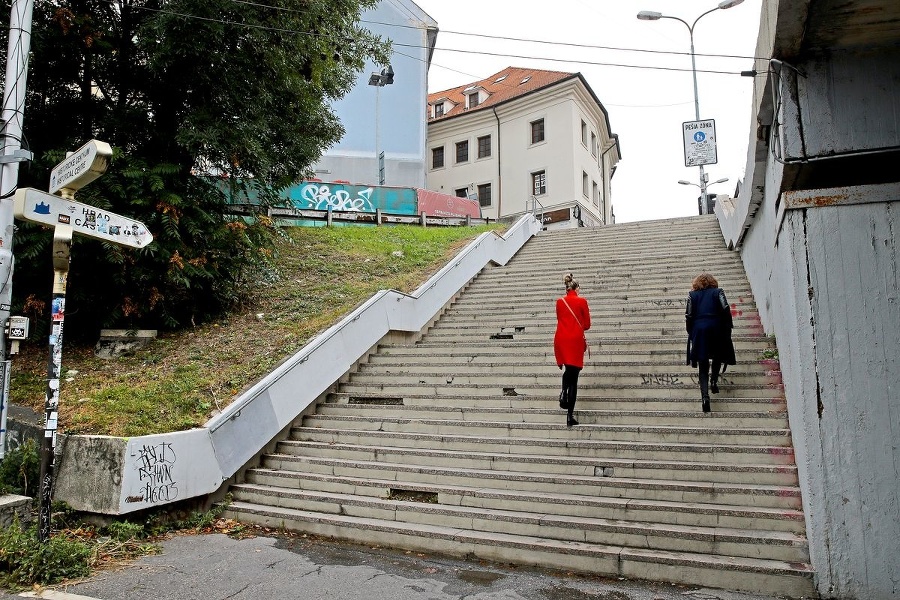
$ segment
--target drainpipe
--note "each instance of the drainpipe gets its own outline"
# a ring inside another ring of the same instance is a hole
[[[602,212],[604,225],[608,224],[607,222],[607,217],[605,209],[607,202],[605,175],[605,163],[604,158],[606,154],[618,144],[614,143],[601,153],[599,159],[598,159],[601,172],[601,190],[603,198],[603,203],[602,201],[603,208]]]
[[[502,209],[502,185],[501,162],[500,124],[500,120],[495,107],[491,108],[497,122],[497,149],[498,177],[497,196],[498,200],[497,203],[498,209],[497,220],[499,221],[502,214],[501,207]]]

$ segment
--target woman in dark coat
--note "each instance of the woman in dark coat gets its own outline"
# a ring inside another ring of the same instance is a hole
[[[688,334],[687,363],[693,367],[699,367],[699,382],[703,412],[711,412],[709,392],[718,393],[718,377],[722,365],[736,365],[735,352],[731,337],[733,325],[731,310],[723,290],[718,287],[718,282],[711,274],[702,273],[693,280],[686,306],[686,329]],[[710,374],[710,361],[712,361],[712,371]]]
[[[554,339],[554,348],[556,361],[560,369],[565,369],[562,378],[562,391],[559,398],[560,407],[567,409],[567,426],[578,425],[573,413],[577,395],[577,386],[579,374],[584,365],[584,353],[588,346],[584,332],[591,327],[590,314],[587,301],[578,295],[579,285],[570,272],[564,278],[566,293],[565,297],[558,298],[556,302],[557,327]]]

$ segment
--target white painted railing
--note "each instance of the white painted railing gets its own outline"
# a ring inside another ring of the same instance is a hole
[[[489,263],[505,264],[542,226],[530,213],[517,221],[504,236],[490,232],[481,235],[411,295],[388,289],[379,292],[335,325],[326,330],[239,397],[221,413],[199,428],[187,431],[125,439],[94,436],[71,436],[67,443],[75,459],[62,461],[56,496],[78,510],[114,514],[121,514],[212,493],[247,463],[391,331],[420,332],[463,287]],[[118,468],[111,468],[109,461],[119,462]]]

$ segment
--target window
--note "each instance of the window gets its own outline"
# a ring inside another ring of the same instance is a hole
[[[592,194],[591,198],[595,205],[599,207],[599,197],[598,184],[594,181],[592,181]]]
[[[589,190],[588,185],[589,178],[587,173],[583,171],[582,176],[582,189],[584,197],[588,197]]]
[[[440,147],[432,148],[432,168],[435,169],[444,167],[444,147],[442,146]]]
[[[533,195],[541,195],[546,193],[546,176],[545,171],[540,171],[531,174]]]
[[[478,154],[478,158],[483,158],[491,156],[491,137],[489,134],[488,136],[477,137],[478,148],[477,150]]]
[[[465,187],[463,188],[459,188],[455,190],[455,194],[457,197],[466,198],[468,197],[468,189],[469,188]]]
[[[481,184],[477,186],[479,205],[482,207],[486,207],[490,206],[492,202],[491,195],[491,184],[490,183],[486,184]]]
[[[456,143],[456,162],[458,163],[467,162],[469,157],[468,154],[468,141],[464,141]]]
[[[531,143],[533,144],[541,142],[545,140],[545,134],[544,119],[541,119],[531,122]]]
[[[434,117],[436,118],[440,117],[444,115],[444,105],[442,101],[441,103],[435,104],[434,107]]]
[[[597,155],[597,139],[596,134],[592,132],[591,135],[591,149],[592,155],[596,157]]]
[[[478,106],[479,102],[479,95],[477,91],[473,93],[468,95],[468,105],[470,109]]]
[[[581,135],[582,143],[586,148],[587,146],[587,125],[582,119],[581,124]]]

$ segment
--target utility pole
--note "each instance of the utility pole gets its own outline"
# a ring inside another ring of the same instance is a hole
[[[12,292],[14,218],[13,197],[18,185],[18,163],[31,159],[31,153],[21,148],[27,75],[32,23],[33,0],[13,0],[11,8],[7,59],[2,112],[2,127],[3,147],[0,153],[0,330],[5,329],[10,317]],[[5,452],[6,414],[8,406],[10,361],[5,334],[0,334],[0,364],[2,368],[0,379],[0,458]]]

